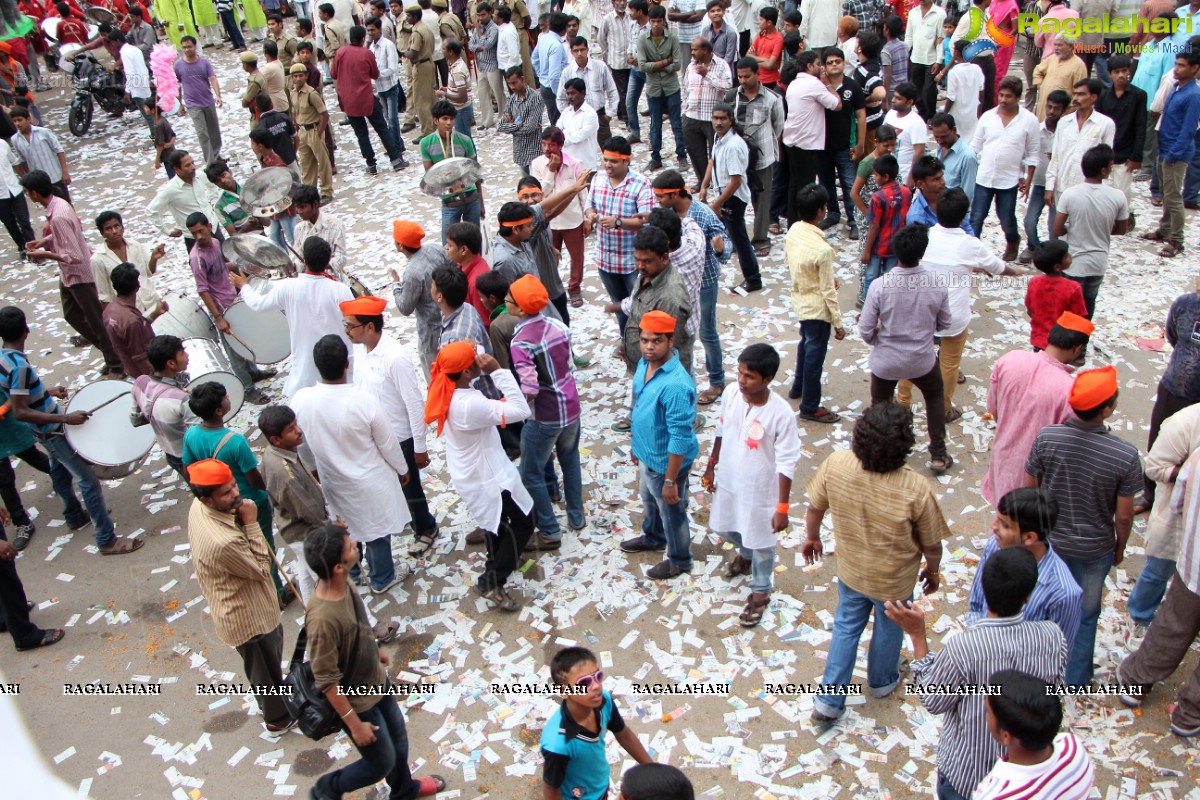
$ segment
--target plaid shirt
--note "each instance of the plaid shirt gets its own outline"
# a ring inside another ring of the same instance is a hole
[[[528,168],[532,161],[541,154],[540,138],[541,122],[544,112],[544,104],[539,91],[526,87],[524,100],[514,93],[508,96],[505,108],[505,115],[512,118],[512,122],[499,122],[496,130],[513,135],[513,159],[515,164]]]
[[[892,239],[895,234],[905,223],[911,200],[910,190],[895,181],[884,185],[871,197],[868,218],[871,224],[878,222],[880,229],[872,254],[881,258],[893,255]]]
[[[599,216],[630,218],[640,214],[648,214],[655,206],[651,184],[644,176],[630,170],[623,181],[614,188],[605,172],[599,172],[592,178],[589,205]],[[636,271],[633,253],[633,241],[636,234],[628,229],[607,229],[599,226],[599,269],[616,274],[628,274]]]
[[[717,283],[720,278],[720,261],[713,246],[713,241],[719,237],[725,242],[724,253],[731,254],[731,245],[724,224],[711,209],[708,205],[693,199],[686,216],[695,222],[703,232],[708,241],[707,245],[705,267],[701,282],[701,290],[706,289]]]
[[[553,427],[566,427],[579,421],[581,410],[579,396],[572,370],[572,359],[570,331],[563,323],[539,315],[517,322],[511,345],[512,362],[523,394],[532,398],[532,418],[542,424]]]
[[[469,38],[469,48],[475,55],[477,69],[480,74],[499,71],[497,51],[498,39],[498,30],[495,24],[489,21],[487,25],[472,31]]]
[[[855,17],[860,22],[860,31],[866,30],[879,31],[884,5],[883,0],[844,0],[843,6],[844,14]]]
[[[698,333],[699,325],[700,292],[707,265],[707,251],[712,248],[700,226],[688,216],[681,221],[681,246],[670,254],[671,263],[683,279],[693,307],[693,312],[688,318],[685,329],[694,337]]]
[[[727,63],[722,59],[714,57],[710,59],[707,75],[702,76],[697,69],[697,62],[693,61],[689,62],[685,75],[686,95],[682,108],[683,115],[689,118],[710,122],[713,108],[717,103],[722,101],[727,91],[731,89],[733,84],[731,72]]]

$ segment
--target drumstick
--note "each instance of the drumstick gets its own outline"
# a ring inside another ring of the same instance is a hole
[[[256,358],[255,352],[251,346],[246,343],[243,339],[230,329],[228,333],[231,336],[244,347],[251,355],[252,360]]]
[[[125,391],[114,396],[93,409],[89,411],[83,412],[89,415],[93,415],[97,412],[119,399],[132,393],[130,391]]]

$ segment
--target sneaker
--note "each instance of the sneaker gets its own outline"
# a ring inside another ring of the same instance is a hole
[[[677,577],[685,573],[690,573],[690,569],[683,569],[678,567],[669,560],[664,560],[657,565],[649,569],[646,574],[649,578],[656,580],[662,580]]]
[[[649,163],[647,167],[648,171],[656,171],[662,169],[663,165],[661,161],[657,159],[652,159]]]
[[[385,593],[408,577],[412,571],[410,565],[406,562],[401,562],[395,566],[395,577],[388,583],[382,587],[371,586],[370,589],[372,593],[377,595]]]
[[[1018,258],[1019,263],[1025,265],[1032,263],[1033,257],[1033,253],[1031,248],[1027,247],[1023,249]]]
[[[378,175],[378,169],[375,164],[368,164],[366,168],[367,175]]]
[[[1173,722],[1170,727],[1171,732],[1177,736],[1184,738],[1192,738],[1200,735],[1200,725],[1192,728],[1184,728]]]
[[[652,552],[664,552],[666,548],[665,544],[661,545],[654,545],[648,542],[643,535],[635,538],[629,539],[621,542],[620,549],[624,552],[629,553]]]
[[[682,172],[690,170],[690,165],[688,159],[684,156],[677,156],[677,160],[678,170]]]
[[[395,159],[390,162],[393,170],[398,171],[402,170],[411,165],[409,163],[403,155],[402,155],[396,159]]]
[[[266,723],[264,723],[268,732],[280,734],[288,731],[295,727],[299,722],[295,720],[291,720],[281,725]]]
[[[14,532],[13,547],[18,551],[24,550],[27,546],[31,537],[35,533],[36,529],[34,524],[31,522],[27,524],[15,526]]]
[[[1141,707],[1145,695],[1137,695],[1129,693],[1121,693],[1118,698],[1122,704],[1129,708],[1137,709]]]

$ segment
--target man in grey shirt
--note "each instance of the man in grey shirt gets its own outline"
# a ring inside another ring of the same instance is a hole
[[[949,328],[952,319],[947,287],[919,264],[928,247],[928,230],[924,225],[906,225],[894,236],[893,245],[898,261],[897,267],[874,281],[867,293],[859,324],[859,332],[865,342],[872,346],[869,362],[871,374],[871,396],[873,405],[892,401],[898,380],[908,380],[921,391],[925,405],[930,439],[928,468],[936,475],[941,475],[955,463],[945,447],[945,415],[943,383],[934,343],[935,332]]]
[[[390,274],[394,283],[393,294],[398,311],[404,316],[412,316],[415,312],[419,351],[426,379],[437,356],[442,328],[442,314],[431,293],[432,275],[438,268],[454,266],[443,249],[437,245],[423,245],[424,229],[415,222],[398,220],[393,222],[393,237],[398,251],[404,254],[408,262],[403,278],[392,268]]]

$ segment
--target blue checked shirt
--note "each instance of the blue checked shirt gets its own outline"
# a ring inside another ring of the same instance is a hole
[[[632,445],[634,455],[652,471],[665,475],[670,455],[680,455],[684,459],[681,473],[687,470],[698,454],[698,442],[694,429],[696,394],[694,381],[684,368],[677,353],[646,382],[647,363],[644,358],[640,360],[633,380]]]
[[[497,51],[498,41],[498,29],[494,23],[488,21],[488,24],[471,32],[469,38],[469,48],[475,55],[477,69],[481,75],[491,72],[499,71]]]
[[[1063,633],[1066,641],[1073,644],[1081,622],[1082,610],[1082,591],[1066,565],[1050,546],[1038,565],[1038,577],[1037,582],[1022,612],[1025,619],[1032,622],[1045,620],[1055,623]],[[990,537],[976,570],[970,593],[967,623],[973,624],[987,615],[988,609],[982,586],[983,566],[1000,548],[995,539]]]
[[[532,418],[539,423],[552,427],[567,427],[579,420],[581,410],[578,392],[572,369],[572,355],[569,329],[560,322],[539,315],[524,319],[517,324],[511,345],[512,363],[523,393],[532,399]]]
[[[628,219],[640,214],[649,214],[655,205],[651,184],[644,176],[630,170],[623,181],[614,188],[606,172],[600,171],[593,177],[590,188],[590,207],[601,217],[618,217]],[[636,271],[633,249],[633,242],[636,234],[628,229],[608,229],[598,226],[599,248],[599,268],[604,271],[617,274],[628,274]]]
[[[717,238],[721,238],[724,242],[724,255],[728,256],[732,251],[724,224],[711,209],[708,205],[693,199],[688,211],[687,216],[695,221],[707,238],[706,262],[701,282],[701,290],[706,289],[717,283],[720,277],[720,260],[713,246],[713,241]]]

